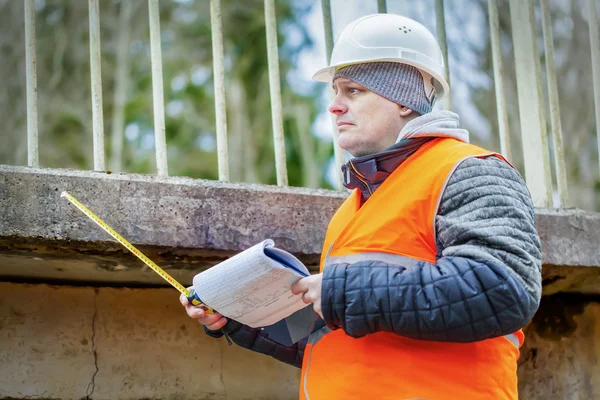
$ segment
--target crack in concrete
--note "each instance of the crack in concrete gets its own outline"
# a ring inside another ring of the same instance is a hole
[[[94,290],[94,312],[92,322],[92,336],[91,338],[92,350],[94,357],[95,372],[92,376],[90,381],[86,389],[86,396],[85,398],[89,400],[95,389],[95,377],[99,371],[98,362],[95,339],[96,333],[95,327],[96,323],[97,311],[97,300],[98,290],[96,287]]]

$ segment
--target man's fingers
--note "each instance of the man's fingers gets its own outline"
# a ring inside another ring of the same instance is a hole
[[[187,314],[190,317],[197,320],[198,322],[206,327],[211,330],[219,330],[227,323],[227,319],[219,313],[207,314],[205,310],[198,306],[195,306],[190,303],[184,294],[181,294],[179,299],[181,303],[185,308]]]
[[[187,306],[186,307],[186,311],[188,315],[192,318],[197,319],[202,318],[206,316],[206,313],[202,308],[189,305]]]
[[[312,296],[309,296],[309,292],[305,292],[302,296],[302,301],[306,304],[310,304],[314,301],[310,298],[312,298]]]
[[[320,297],[319,293],[314,290],[308,290],[308,291],[304,293],[302,298],[303,300],[306,304],[313,303],[320,301]]]
[[[184,307],[188,305],[189,303],[189,302],[185,295],[182,293],[179,298],[181,303]]]
[[[214,331],[221,329],[227,322],[227,319],[223,317],[222,317],[215,322],[209,324],[205,324],[208,329]]]
[[[291,289],[293,294],[297,295],[305,292],[308,290],[308,286],[306,282],[306,278],[301,278],[292,285]]]
[[[199,323],[207,327],[212,330],[218,330],[227,323],[227,319],[220,314],[216,313],[214,314],[209,314],[199,318],[195,318]]]

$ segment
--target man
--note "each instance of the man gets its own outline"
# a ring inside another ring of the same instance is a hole
[[[432,111],[433,102],[448,92],[441,52],[433,36],[419,23],[397,15],[379,14],[362,17],[345,28],[335,45],[330,66],[316,73],[314,79],[331,83],[336,94],[328,109],[336,118],[339,131],[339,145],[354,157],[343,168],[346,187],[354,190],[329,223],[321,260],[321,273],[301,279],[291,288],[321,315],[326,325],[295,346],[285,347],[269,339],[266,333],[191,307],[182,299],[189,315],[204,324],[206,332],[215,338],[225,335],[238,344],[302,368],[301,399],[357,398],[392,399],[424,398],[433,399],[517,399],[516,368],[523,337],[521,329],[537,310],[541,294],[541,245],[534,226],[534,212],[530,195],[518,172],[499,155],[468,144],[468,132],[459,128],[457,115],[447,111]]]

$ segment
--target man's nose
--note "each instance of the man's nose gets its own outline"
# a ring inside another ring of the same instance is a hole
[[[346,113],[348,109],[346,104],[342,101],[341,100],[337,94],[331,101],[328,107],[328,111],[334,115],[338,115]]]

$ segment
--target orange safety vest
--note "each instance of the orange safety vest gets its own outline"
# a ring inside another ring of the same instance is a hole
[[[331,399],[410,399],[415,398],[435,400],[477,399],[512,400],[517,399],[517,361],[524,336],[521,330],[511,335],[470,343],[439,342],[409,339],[391,332],[379,332],[356,339],[346,335],[342,329],[332,330],[325,328],[310,335],[304,354],[299,398],[312,400]],[[359,191],[355,190],[336,212],[328,227],[321,260],[321,270],[336,262],[352,262],[369,259],[400,263],[405,266],[420,260],[436,263],[435,219],[446,184],[453,171],[465,158],[476,157],[501,156],[454,139],[438,138],[427,143],[397,168],[361,207]]]

